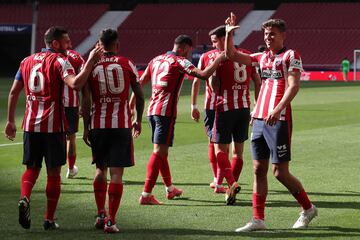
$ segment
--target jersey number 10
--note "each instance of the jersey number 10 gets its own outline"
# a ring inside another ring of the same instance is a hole
[[[96,77],[98,74],[99,80],[99,84],[100,94],[103,95],[107,93],[108,91],[113,94],[118,94],[122,92],[124,90],[125,86],[123,70],[119,64],[111,64],[105,67],[102,65],[98,65],[93,71],[93,77]]]

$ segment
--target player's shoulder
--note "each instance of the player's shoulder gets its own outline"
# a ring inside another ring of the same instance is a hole
[[[75,59],[73,60],[81,59],[82,59],[82,58],[81,54],[77,52],[74,50],[67,50],[67,55],[69,59]]]
[[[206,52],[201,55],[203,58],[213,58],[217,56],[219,54],[220,54],[221,51],[217,49],[213,49],[211,50],[210,50]]]
[[[301,57],[301,56],[298,50],[294,49],[286,49],[284,52],[284,57],[285,55],[286,59],[300,59]]]

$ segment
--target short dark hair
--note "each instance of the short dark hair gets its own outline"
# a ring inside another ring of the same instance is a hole
[[[44,35],[44,39],[46,46],[50,46],[52,42],[52,41],[56,40],[60,40],[63,36],[64,34],[68,34],[67,30],[61,26],[52,26],[46,31]]]
[[[224,37],[226,35],[225,26],[226,25],[223,25],[219,26],[213,29],[209,32],[209,36],[214,35],[216,35],[217,38]]]
[[[109,29],[104,29],[100,32],[99,37],[99,39],[104,46],[106,48],[110,47],[112,44],[118,40],[118,34],[116,30],[108,28]]]
[[[185,44],[191,46],[193,45],[191,37],[187,35],[178,35],[180,36],[176,37],[174,43],[179,45],[181,44]]]
[[[286,22],[284,20],[280,19],[270,19],[266,21],[262,24],[262,30],[266,30],[264,29],[269,28],[275,27],[279,29],[281,33],[286,31]]]

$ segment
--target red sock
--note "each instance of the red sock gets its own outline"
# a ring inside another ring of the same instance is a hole
[[[47,179],[46,193],[47,199],[47,208],[45,214],[45,219],[48,220],[53,221],[54,217],[54,215],[57,205],[60,196],[61,186],[61,180],[60,176],[48,176]]]
[[[109,211],[108,209],[109,217],[112,221],[114,225],[115,223],[115,219],[117,211],[119,207],[123,191],[123,184],[121,183],[114,183],[110,182],[108,192],[109,199],[108,202]]]
[[[243,159],[237,157],[233,157],[232,159],[231,166],[233,175],[236,182],[237,182],[241,173],[243,166]]]
[[[40,171],[39,169],[27,168],[23,174],[21,180],[21,198],[25,197],[23,196],[27,197],[28,200],[30,200],[30,198],[33,187],[34,186],[39,175]]]
[[[107,182],[105,181],[96,181],[94,180],[93,184],[95,199],[98,211],[98,214],[99,216],[102,211],[106,216],[105,206],[106,196],[107,186]]]
[[[151,193],[153,188],[155,185],[159,173],[160,165],[161,167],[162,158],[158,155],[156,153],[152,153],[149,160],[147,167],[147,174],[144,186],[144,192]]]
[[[253,214],[253,218],[255,219],[259,219],[264,220],[264,212],[265,206],[266,196],[261,196],[256,193],[253,193],[252,198]]]
[[[222,151],[220,151],[217,155],[218,166],[220,167],[229,186],[231,186],[235,181],[234,177],[231,170],[231,166],[228,158],[228,154]]]
[[[172,182],[170,170],[168,160],[168,158],[166,157],[162,159],[162,162],[160,166],[160,173],[163,179],[163,181],[166,187],[170,187],[172,184]]]
[[[211,142],[208,146],[208,156],[211,168],[212,168],[213,175],[216,179],[217,175],[217,165],[218,165],[215,153],[214,144],[212,143]]]
[[[69,154],[68,157],[68,167],[69,169],[73,169],[73,168],[75,164],[76,158],[76,154],[71,156]]]
[[[220,167],[217,167],[217,179],[216,177],[217,181],[216,184],[218,185],[222,185],[223,183],[224,176],[224,172],[222,171]]]
[[[295,194],[293,194],[293,195],[297,201],[301,206],[304,210],[307,210],[311,208],[312,206],[312,205],[309,199],[307,194],[303,188],[301,191]]]

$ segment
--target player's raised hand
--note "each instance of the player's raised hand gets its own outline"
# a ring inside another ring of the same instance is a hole
[[[88,59],[90,60],[97,61],[101,56],[104,51],[103,47],[98,44],[97,44],[94,49],[93,48],[89,54],[89,58]]]
[[[240,28],[240,26],[235,25],[236,23],[236,17],[234,13],[232,12],[231,12],[229,17],[225,20],[226,28],[225,27],[227,33],[229,33],[238,28]]]
[[[11,122],[8,121],[6,124],[5,130],[5,134],[6,138],[7,138],[12,141],[15,139],[16,135],[16,129],[17,131],[15,123]]]
[[[141,133],[141,122],[135,121],[134,121],[132,125],[133,132],[132,134],[133,138],[137,138]]]

